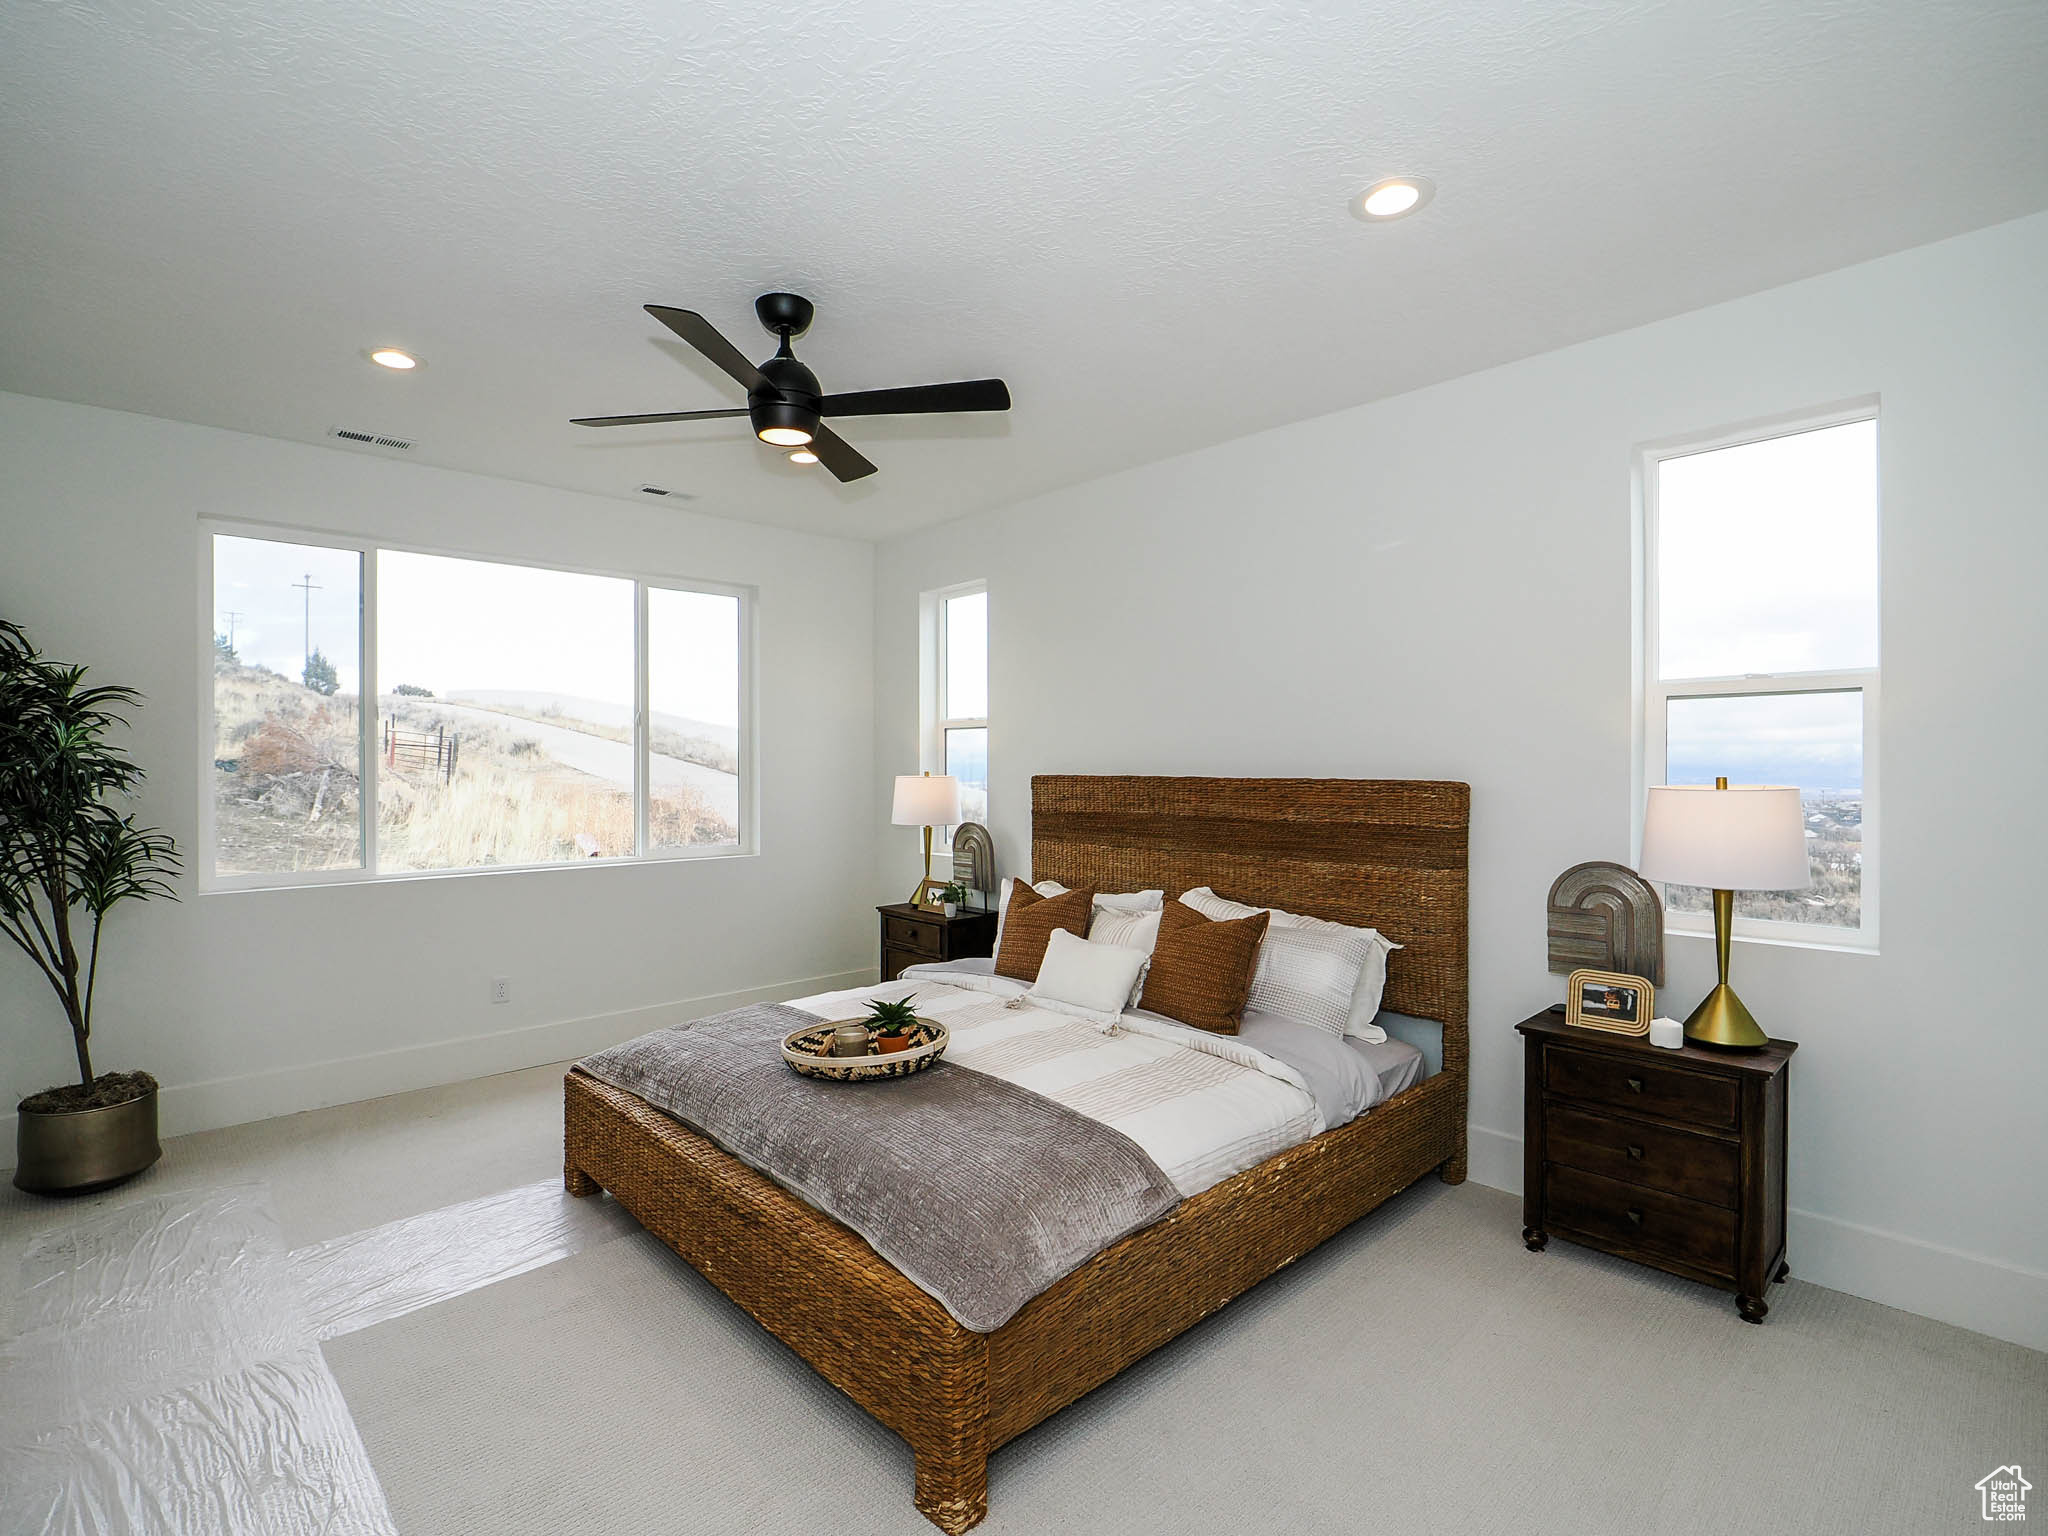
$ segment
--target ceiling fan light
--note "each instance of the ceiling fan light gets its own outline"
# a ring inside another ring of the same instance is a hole
[[[813,465],[820,462],[818,455],[808,448],[798,448],[789,453],[788,458],[791,463],[801,465]]]
[[[813,433],[807,429],[791,426],[769,426],[761,429],[758,434],[761,440],[775,446],[786,447],[799,447],[809,444],[813,439]]]

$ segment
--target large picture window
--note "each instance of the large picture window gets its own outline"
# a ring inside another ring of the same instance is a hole
[[[213,577],[208,878],[213,885],[268,884],[741,851],[746,823],[745,595],[658,580],[209,529]]]
[[[1737,893],[1737,934],[1875,945],[1878,812],[1876,762],[1879,693],[1878,422],[1868,410],[1754,437],[1649,454],[1645,466],[1646,551],[1644,783],[1651,784],[1771,783],[1800,789],[1813,879],[1810,890]],[[1671,885],[1665,892],[1670,927],[1708,930],[1709,892]]]

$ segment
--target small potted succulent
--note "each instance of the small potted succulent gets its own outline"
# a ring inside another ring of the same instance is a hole
[[[913,1006],[914,994],[896,1002],[876,1001],[871,1004],[867,1022],[876,1052],[886,1054],[904,1051],[912,1045],[911,1032],[918,1022]]]
[[[943,915],[949,918],[955,917],[966,901],[967,895],[965,887],[957,881],[946,885],[940,893]]]

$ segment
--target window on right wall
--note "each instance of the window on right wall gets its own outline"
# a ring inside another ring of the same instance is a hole
[[[1875,948],[1877,934],[1879,661],[1878,421],[1868,409],[1748,437],[1656,451],[1645,462],[1646,555],[1644,784],[1791,784],[1801,791],[1813,885],[1807,890],[1737,893],[1736,934]],[[1711,932],[1710,893],[1690,887],[1666,886],[1667,927]]]

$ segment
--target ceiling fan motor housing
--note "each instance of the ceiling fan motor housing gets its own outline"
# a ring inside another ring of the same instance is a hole
[[[759,367],[773,390],[757,390],[749,394],[749,417],[757,437],[770,429],[794,429],[815,436],[821,417],[821,388],[814,374],[793,356],[779,355],[769,359]]]
[[[755,302],[757,316],[761,324],[771,333],[787,337],[800,337],[808,330],[814,315],[814,305],[806,298],[792,293],[775,292],[760,295]]]

